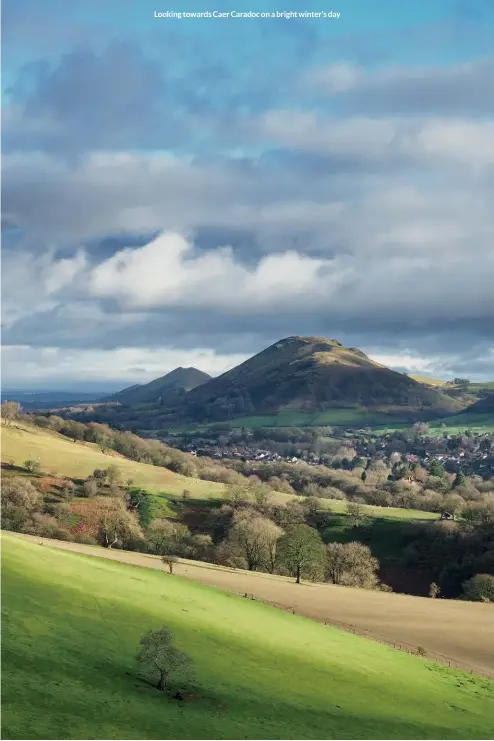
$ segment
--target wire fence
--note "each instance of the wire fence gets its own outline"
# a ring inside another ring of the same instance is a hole
[[[325,625],[346,631],[354,634],[392,647],[397,650],[428,660],[433,661],[458,670],[494,681],[494,673],[473,666],[435,651],[429,650],[422,646],[412,644],[400,639],[395,641],[388,637],[378,633],[357,627],[352,624],[325,618],[324,620],[311,617],[300,612],[291,607],[274,602],[260,599],[251,594],[236,592],[239,596],[268,605],[285,612],[292,613]]]

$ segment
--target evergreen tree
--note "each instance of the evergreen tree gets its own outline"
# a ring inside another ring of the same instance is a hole
[[[467,480],[465,474],[461,471],[459,471],[456,475],[453,485],[453,488],[462,487],[466,485],[467,484]]]

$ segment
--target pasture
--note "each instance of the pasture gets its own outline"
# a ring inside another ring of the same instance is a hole
[[[177,576],[42,546],[21,537],[7,534],[3,541],[3,739],[99,738],[104,739],[220,738],[241,739],[385,739],[492,739],[494,708],[493,683],[398,651],[384,645]],[[155,690],[152,677],[136,666],[134,656],[141,633],[164,624],[173,629],[178,646],[188,651],[196,664],[196,679],[193,693],[185,703],[178,703]],[[300,594],[312,588],[300,586]]]
[[[494,606],[488,604],[427,598],[309,582],[297,586],[291,578],[218,566],[208,563],[180,559],[174,570],[177,575],[237,594],[247,594],[318,621],[331,623],[386,642],[412,648],[422,645],[429,656],[443,660],[448,658],[469,670],[476,670],[494,677]],[[114,550],[68,542],[43,540],[44,545],[148,568],[162,570],[163,566],[159,557],[140,553]],[[17,535],[13,536],[37,544],[42,540],[36,536]]]
[[[218,497],[224,494],[224,484],[189,478],[173,472],[165,468],[130,460],[110,450],[106,453],[102,452],[100,447],[95,444],[84,442],[75,442],[57,433],[31,425],[20,425],[2,428],[2,461],[13,461],[15,465],[21,466],[26,459],[34,459],[40,462],[44,472],[74,478],[85,478],[93,472],[95,468],[106,468],[114,463],[121,472],[123,480],[133,479],[135,484],[153,493],[164,492],[174,495],[180,495],[184,489],[188,489],[195,498],[205,498]]]

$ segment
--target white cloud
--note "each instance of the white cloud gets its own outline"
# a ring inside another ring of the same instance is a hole
[[[256,311],[262,308],[281,306],[288,301],[297,301],[303,298],[308,291],[313,291],[319,270],[330,263],[301,255],[293,251],[262,257],[254,268],[250,269],[236,262],[232,251],[228,246],[203,253],[196,251],[193,244],[180,235],[166,232],[143,247],[131,250],[124,249],[96,267],[89,276],[90,290],[94,296],[120,299],[131,307],[149,307],[190,306],[206,308],[252,308]]]
[[[412,118],[359,116],[349,117],[329,117],[297,110],[272,110],[260,117],[256,123],[258,135],[278,145],[304,152],[341,158],[357,158],[363,163],[378,163],[383,167],[420,165],[430,167],[462,166],[467,168],[486,169],[494,164],[494,122],[445,118]]]
[[[209,348],[188,350],[164,347],[155,350],[129,347],[124,347],[112,350],[76,350],[54,347],[35,348],[27,346],[7,346],[2,350],[2,386],[7,387],[20,387],[42,383],[48,385],[60,385],[65,388],[71,383],[78,384],[88,383],[105,385],[112,382],[123,387],[137,383],[146,383],[167,373],[177,367],[195,367],[212,375],[218,375],[244,361],[247,357],[242,354],[220,354]]]

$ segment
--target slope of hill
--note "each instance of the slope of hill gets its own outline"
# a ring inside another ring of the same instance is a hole
[[[491,393],[465,409],[463,413],[471,415],[473,414],[486,415],[493,415],[493,423],[494,421],[494,392]]]
[[[228,495],[224,484],[216,482],[183,476],[166,468],[130,460],[112,451],[103,453],[98,445],[85,442],[74,443],[66,437],[57,433],[31,425],[24,425],[14,427],[2,428],[2,461],[22,467],[26,460],[33,459],[39,462],[44,473],[63,476],[74,479],[87,477],[97,468],[106,468],[113,463],[121,472],[124,481],[131,477],[135,486],[141,487],[152,493],[164,493],[172,495],[180,495],[184,489],[188,489],[193,499],[226,499]],[[436,513],[419,510],[364,505],[364,510],[369,517],[404,520],[426,520],[438,518]],[[328,499],[323,501],[323,506],[328,506],[334,512],[346,513],[346,501]],[[296,498],[292,495],[273,491],[273,497],[279,501],[285,501]]]
[[[3,738],[149,738],[259,738],[462,739],[490,739],[494,709],[490,682],[394,650],[387,646],[196,583],[155,571],[55,550],[6,535],[3,550]],[[196,665],[194,693],[182,704],[156,691],[155,678],[135,665],[135,654],[141,634],[165,624],[173,630],[178,647],[186,649]]]
[[[409,374],[409,377],[424,385],[434,389],[439,389],[445,395],[455,400],[459,407],[465,410],[471,405],[480,400],[486,397],[494,392],[494,382],[472,382],[456,384],[451,381],[445,381],[424,376]]]
[[[152,381],[148,384],[131,386],[117,393],[105,398],[105,401],[118,402],[125,405],[145,404],[151,402],[164,402],[170,399],[177,394],[182,394],[210,380],[211,376],[195,368],[191,367],[187,368],[179,367],[165,375]]]
[[[2,461],[11,462],[20,467],[28,458],[39,461],[44,472],[75,478],[86,478],[97,468],[105,468],[114,463],[121,472],[123,480],[133,479],[136,486],[140,486],[151,492],[165,492],[175,495],[181,494],[185,488],[190,490],[192,496],[199,498],[217,497],[225,494],[224,484],[187,477],[171,471],[166,468],[130,460],[112,451],[103,453],[98,445],[86,442],[75,443],[63,435],[31,425],[21,425],[14,427],[2,428]]]
[[[410,378],[422,384],[435,387],[440,387],[447,386],[448,382],[443,380],[423,375],[417,374],[407,374],[409,378]]]
[[[306,412],[312,414],[342,408],[400,415],[411,420],[453,412],[460,407],[454,400],[403,375],[373,361],[356,348],[345,348],[338,341],[311,337],[289,337],[278,342],[233,369],[193,390],[167,408],[164,424],[178,419],[197,422],[216,421],[254,415],[271,415],[283,412]]]

